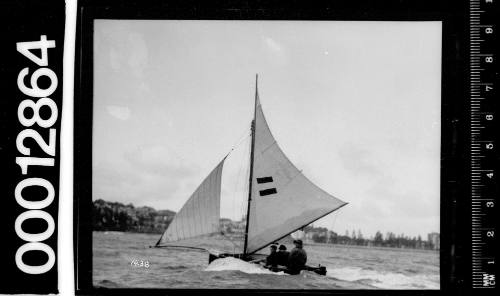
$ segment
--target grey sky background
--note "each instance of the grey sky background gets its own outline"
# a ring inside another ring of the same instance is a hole
[[[422,236],[439,229],[440,148],[441,22],[372,22],[180,21],[96,20],[94,38],[93,198],[177,211],[206,176],[237,142],[242,142],[226,162],[223,178],[222,216],[235,218],[242,213],[247,179],[249,128],[253,113],[255,73],[259,73],[259,91],[263,109],[273,134],[284,152],[305,175],[327,192],[349,203],[338,212],[314,223],[341,233],[360,229],[365,236],[373,236],[376,230]]]

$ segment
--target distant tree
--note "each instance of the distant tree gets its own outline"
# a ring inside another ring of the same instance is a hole
[[[110,231],[108,230],[119,231],[148,232],[159,233],[163,232],[172,220],[175,214],[176,213],[168,210],[158,211],[150,207],[142,207],[136,208],[130,203],[126,205],[116,202],[109,202],[99,199],[93,202],[92,220],[93,230]]]
[[[410,247],[412,248],[416,248],[417,246],[417,238],[415,237],[414,236],[411,240],[411,241]]]
[[[328,242],[329,243],[333,244],[337,244],[338,242],[338,234],[332,231],[329,231]]]
[[[381,232],[379,231],[377,231],[374,238],[374,245],[378,246],[382,246],[383,244],[383,237]]]
[[[385,241],[385,245],[389,247],[396,247],[397,245],[396,237],[394,233],[390,232],[389,231],[386,235]]]
[[[324,235],[319,234],[321,233],[315,232],[312,237],[313,241],[317,243],[326,243],[326,236]]]

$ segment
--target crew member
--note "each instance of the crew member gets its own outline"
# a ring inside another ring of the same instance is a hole
[[[305,265],[307,261],[307,255],[304,249],[303,248],[303,244],[302,240],[298,239],[300,240],[294,240],[293,242],[295,246],[296,247],[291,250],[288,260],[288,272],[291,274],[299,274],[302,269],[304,269]]]
[[[288,260],[290,253],[289,251],[288,253],[286,246],[284,245],[280,245],[278,249],[277,258],[277,263],[278,265],[287,266],[288,264]]]
[[[266,267],[276,267],[278,263],[277,261],[277,257],[278,255],[276,251],[277,250],[277,246],[276,244],[272,244],[270,247],[270,254],[267,256],[266,261]]]

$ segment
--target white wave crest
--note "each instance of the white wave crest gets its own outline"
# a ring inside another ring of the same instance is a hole
[[[245,273],[252,274],[274,274],[283,275],[285,272],[276,273],[264,268],[261,266],[253,263],[249,263],[239,259],[232,257],[225,257],[227,258],[222,258],[212,261],[209,265],[204,271],[216,271],[233,270],[237,270]]]
[[[327,268],[327,274],[329,277],[333,277],[337,279],[351,282],[358,281],[383,289],[440,289],[439,279],[432,276],[421,274],[411,275],[407,275],[400,273],[382,272],[374,270],[369,270],[356,267],[342,267],[340,268]]]

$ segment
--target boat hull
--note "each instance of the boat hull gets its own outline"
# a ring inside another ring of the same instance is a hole
[[[256,264],[260,264],[257,262],[250,262],[257,259],[265,259],[267,255],[252,254],[254,255],[240,254],[236,254],[224,253],[216,255],[216,254],[209,253],[209,265],[213,261],[221,258],[232,257]],[[313,266],[306,265],[301,269],[304,270],[311,271],[317,274],[322,275],[326,275],[327,271],[325,266],[318,265],[317,267]],[[290,274],[299,274],[296,272],[294,272],[285,267],[265,267],[274,272],[284,272]]]

